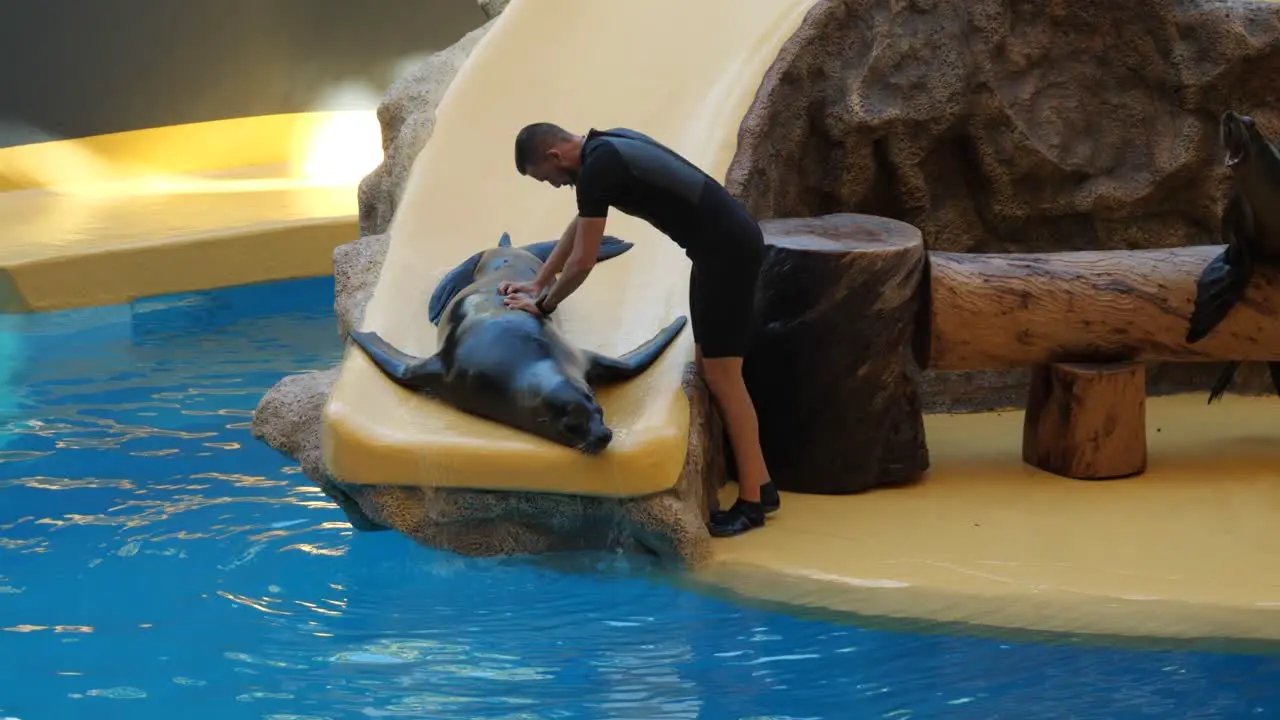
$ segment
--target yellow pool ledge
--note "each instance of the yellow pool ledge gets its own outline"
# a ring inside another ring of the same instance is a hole
[[[958,622],[1015,629],[1130,636],[1280,640],[1280,425],[1280,398],[1231,396],[1209,408],[1200,393],[1148,399],[1149,471],[1136,478],[1099,482],[1065,479],[1020,463],[1022,411],[925,417],[933,468],[919,485],[850,496],[783,495],[783,507],[763,528],[738,537],[715,540],[715,561],[691,576],[694,583],[768,601],[906,620]],[[724,490],[728,502],[736,491],[732,484]]]
[[[376,116],[370,112],[326,112],[254,117],[125,132],[73,140],[56,140],[0,149],[0,312],[46,311],[126,302],[140,297],[331,274],[333,248],[358,238],[358,180],[381,158]],[[359,164],[325,175],[315,159],[327,152],[347,157],[360,152]]]

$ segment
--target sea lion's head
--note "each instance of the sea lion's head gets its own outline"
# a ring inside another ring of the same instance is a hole
[[[1225,165],[1230,168],[1250,159],[1258,148],[1265,146],[1266,141],[1250,116],[1238,114],[1229,110],[1220,117],[1220,138],[1225,154]]]
[[[585,390],[566,380],[559,383],[544,394],[541,406],[544,410],[545,426],[552,440],[590,455],[601,453],[611,442],[613,434],[604,422],[602,409],[589,389]]]
[[[530,424],[527,430],[546,439],[590,455],[600,454],[609,444],[614,434],[604,421],[603,411],[589,386],[584,383],[576,383],[558,371],[553,362],[545,361],[526,375],[520,403],[524,406],[523,414]]]

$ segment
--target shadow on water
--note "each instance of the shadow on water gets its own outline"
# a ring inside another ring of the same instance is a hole
[[[332,312],[332,278],[154,299],[120,307],[0,319],[0,648],[0,717],[191,718],[294,720],[373,718],[961,718],[1271,717],[1280,712],[1280,658],[1238,647],[1118,648],[1075,637],[997,636],[977,627],[906,624],[771,605],[726,593],[691,592],[683,575],[659,571],[645,558],[579,554],[536,558],[472,559],[420,547],[396,533],[355,534],[337,509],[285,458],[249,436],[250,413],[264,392],[286,374],[330,367],[342,354]]]

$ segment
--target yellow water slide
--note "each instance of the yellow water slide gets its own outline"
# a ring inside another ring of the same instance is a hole
[[[494,246],[506,231],[517,245],[557,238],[576,211],[572,188],[556,189],[517,174],[513,157],[514,136],[528,122],[551,121],[583,134],[590,128],[632,127],[677,150],[714,177],[723,178],[735,150],[739,125],[778,50],[799,24],[814,0],[645,0],[641,2],[586,0],[514,0],[470,57],[438,107],[433,135],[417,157],[392,226],[390,248],[362,324],[408,352],[424,356],[436,350],[436,328],[426,320],[427,299],[443,274],[476,251]],[[465,487],[627,496],[670,489],[679,477],[687,447],[689,408],[681,387],[682,369],[692,356],[692,333],[687,329],[656,365],[636,380],[598,393],[615,438],[606,453],[592,458],[522,432],[480,419],[393,385],[357,347],[348,350],[325,411],[323,434],[326,462],[338,477],[353,483]],[[558,310],[556,318],[572,343],[607,354],[624,354],[688,309],[688,261],[679,247],[644,222],[612,210],[606,232],[636,243],[630,252],[597,265],[583,286]]]

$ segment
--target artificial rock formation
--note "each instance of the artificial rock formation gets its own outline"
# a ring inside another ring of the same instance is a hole
[[[482,26],[468,33],[448,48],[434,54],[421,64],[395,81],[388,89],[377,110],[381,130],[384,159],[360,184],[358,188],[360,236],[383,235],[388,229],[414,161],[434,129],[435,109],[448,87],[472,51],[496,21],[496,14]]]
[[[768,72],[742,125],[726,185],[761,218],[802,217],[852,211],[900,219],[919,227],[930,250],[961,252],[1024,252],[1145,248],[1218,244],[1218,219],[1227,186],[1216,124],[1223,109],[1250,112],[1268,133],[1280,128],[1280,114],[1271,98],[1280,62],[1280,3],[1148,0],[1103,4],[1065,0],[818,0]],[[1027,376],[1021,371],[926,375],[928,408],[981,409],[1023,396]],[[1182,364],[1149,367],[1149,390],[1207,388],[1219,368]],[[1250,367],[1248,385],[1267,376]]]
[[[335,286],[335,309],[340,337],[345,338],[351,330],[358,329],[362,321],[364,309],[371,297],[389,246],[390,235],[383,233],[375,235],[366,235],[335,248],[333,258]]]
[[[1147,450],[1145,412],[1145,367],[1140,361],[1109,364],[1054,364],[1037,367],[1033,372],[1024,422],[1023,460],[1030,465],[1062,476],[1080,479],[1109,479],[1141,474],[1147,468]]]
[[[757,297],[760,330],[744,361],[744,375],[759,417],[761,444],[772,478],[781,490],[828,494],[860,492],[878,486],[900,485],[914,481],[929,467],[915,359],[911,353],[916,317],[925,298],[921,281],[926,271],[926,255],[918,229],[890,219],[847,214],[761,222],[767,244]]]
[[[341,508],[355,528],[363,530],[394,529],[426,545],[474,556],[534,554],[574,550],[616,550],[653,555],[667,563],[693,567],[710,558],[710,538],[704,523],[709,512],[717,509],[716,491],[724,476],[720,423],[705,387],[689,367],[683,386],[691,406],[689,447],[681,474],[673,490],[645,497],[620,499],[438,488],[354,485],[332,477],[323,464],[320,442],[321,413],[338,375],[338,368],[286,377],[262,397],[251,424],[254,436],[299,462],[304,473]],[[493,24],[491,20],[392,85],[378,111],[383,137],[384,161],[359,185],[360,238],[334,250],[335,307],[340,335],[358,327],[384,261],[390,239],[388,229],[412,166],[434,127],[434,109],[472,49]],[[504,2],[480,3],[491,19],[506,6]]]
[[[480,8],[485,15],[491,19],[496,17],[503,12],[511,0],[477,0]]]

